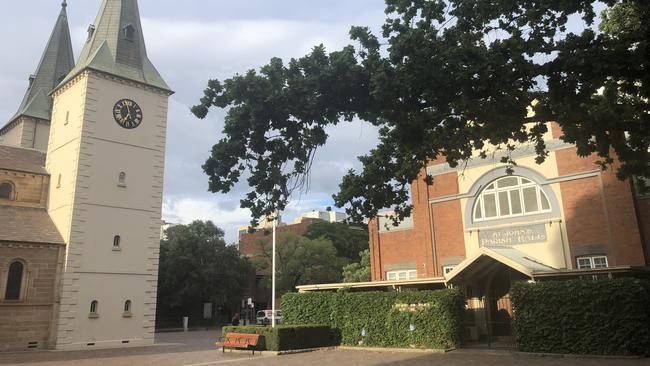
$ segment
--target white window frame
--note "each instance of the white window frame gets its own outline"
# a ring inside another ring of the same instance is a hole
[[[411,270],[405,270],[387,271],[386,274],[386,279],[389,281],[400,281],[413,279],[417,279],[417,270],[413,269]]]
[[[511,175],[513,176],[503,176],[489,183],[486,189],[482,190],[477,199],[472,210],[472,217],[474,222],[480,222],[497,220],[501,219],[534,215],[552,212],[552,205],[550,200],[538,184],[531,179],[526,177]],[[534,211],[526,212],[523,190],[530,187],[534,187],[536,191],[537,206],[538,210]],[[494,195],[496,206],[496,216],[486,217],[486,213],[484,199],[485,195]],[[510,191],[518,192],[521,208],[521,213],[513,213],[512,201],[510,198]],[[508,198],[509,214],[503,215],[501,211],[499,196],[503,192],[507,192]],[[510,178],[516,178],[518,181],[516,185],[500,188],[498,186],[498,182]],[[542,205],[542,197],[545,198],[548,204],[548,209],[544,209]],[[477,212],[480,207],[481,213],[481,217],[477,219]],[[524,178],[528,183],[523,182]]]
[[[576,258],[576,264],[578,269],[589,269],[608,268],[609,266],[607,256],[601,255],[593,255],[589,256],[581,256]],[[597,267],[595,261],[600,259],[604,259],[605,263],[605,267],[601,266]],[[584,264],[580,264],[582,260]]]

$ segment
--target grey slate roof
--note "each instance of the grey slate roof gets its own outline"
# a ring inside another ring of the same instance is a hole
[[[7,125],[21,116],[26,116],[33,117],[49,121],[51,119],[52,103],[52,99],[49,94],[59,83],[74,67],[74,60],[66,9],[66,3],[64,2],[56,23],[35,74],[30,79],[30,85],[17,112],[9,121]]]
[[[66,244],[47,212],[45,208],[35,208],[8,206],[0,206],[0,241],[37,243]]]
[[[48,173],[45,169],[46,155],[45,153],[37,150],[0,145],[0,169],[12,170],[17,171],[44,175],[48,175]]]
[[[77,64],[73,71],[59,84],[59,88],[85,69],[92,69],[169,91],[171,90],[148,58],[140,20],[139,10],[137,0],[103,0],[100,10],[94,25],[89,28],[89,37],[81,53]],[[127,33],[131,33],[133,37],[127,38]]]

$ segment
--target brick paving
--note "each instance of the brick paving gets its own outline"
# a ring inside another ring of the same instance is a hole
[[[186,333],[169,333],[157,335],[157,345],[153,347],[124,349],[63,352],[50,351],[23,353],[0,353],[0,365],[33,366],[150,366],[208,366],[212,365],[261,366],[301,366],[305,365],[332,366],[352,365],[357,366],[397,366],[402,365],[421,366],[469,366],[473,365],[488,366],[557,366],[561,365],[590,366],[650,366],[650,359],[592,358],[572,358],[528,356],[506,351],[482,350],[461,350],[443,354],[400,352],[386,352],[351,350],[330,350],[282,356],[258,355],[253,356],[249,353],[224,353],[214,348],[213,343],[218,337],[216,331],[199,331]]]

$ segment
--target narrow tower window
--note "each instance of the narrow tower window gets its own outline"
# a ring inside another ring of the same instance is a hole
[[[5,300],[20,300],[21,296],[21,292],[23,280],[24,266],[22,262],[16,261],[10,265],[8,273],[6,290],[5,295]]]
[[[134,41],[135,35],[135,28],[130,24],[126,26],[125,26],[123,30],[125,39],[129,41]]]
[[[129,313],[131,312],[131,308],[132,304],[131,300],[126,300],[124,306],[124,311],[125,313]]]
[[[126,187],[126,174],[125,172],[121,172],[119,173],[118,182],[118,186],[122,187]]]
[[[0,186],[0,199],[14,200],[14,187],[12,183],[10,182],[3,182]]]
[[[121,247],[121,237],[118,235],[117,234],[114,238],[113,245],[113,250],[119,250]]]
[[[98,302],[97,300],[93,300],[90,305],[90,317],[97,317],[98,315]]]
[[[57,184],[57,188],[60,188],[61,186],[62,175],[60,174],[58,175]]]
[[[69,119],[70,113],[68,110],[66,113],[65,119],[65,123],[63,124],[67,125],[69,123]]]
[[[89,42],[92,38],[94,34],[95,30],[96,29],[94,25],[90,24],[87,30],[88,34],[87,42]]]

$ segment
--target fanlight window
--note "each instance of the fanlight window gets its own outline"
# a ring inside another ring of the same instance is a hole
[[[529,179],[517,176],[508,176],[496,180],[489,184],[481,193],[475,204],[473,215],[474,221],[483,221],[536,214],[540,213],[551,212],[551,207],[548,198],[540,187],[535,183]]]

